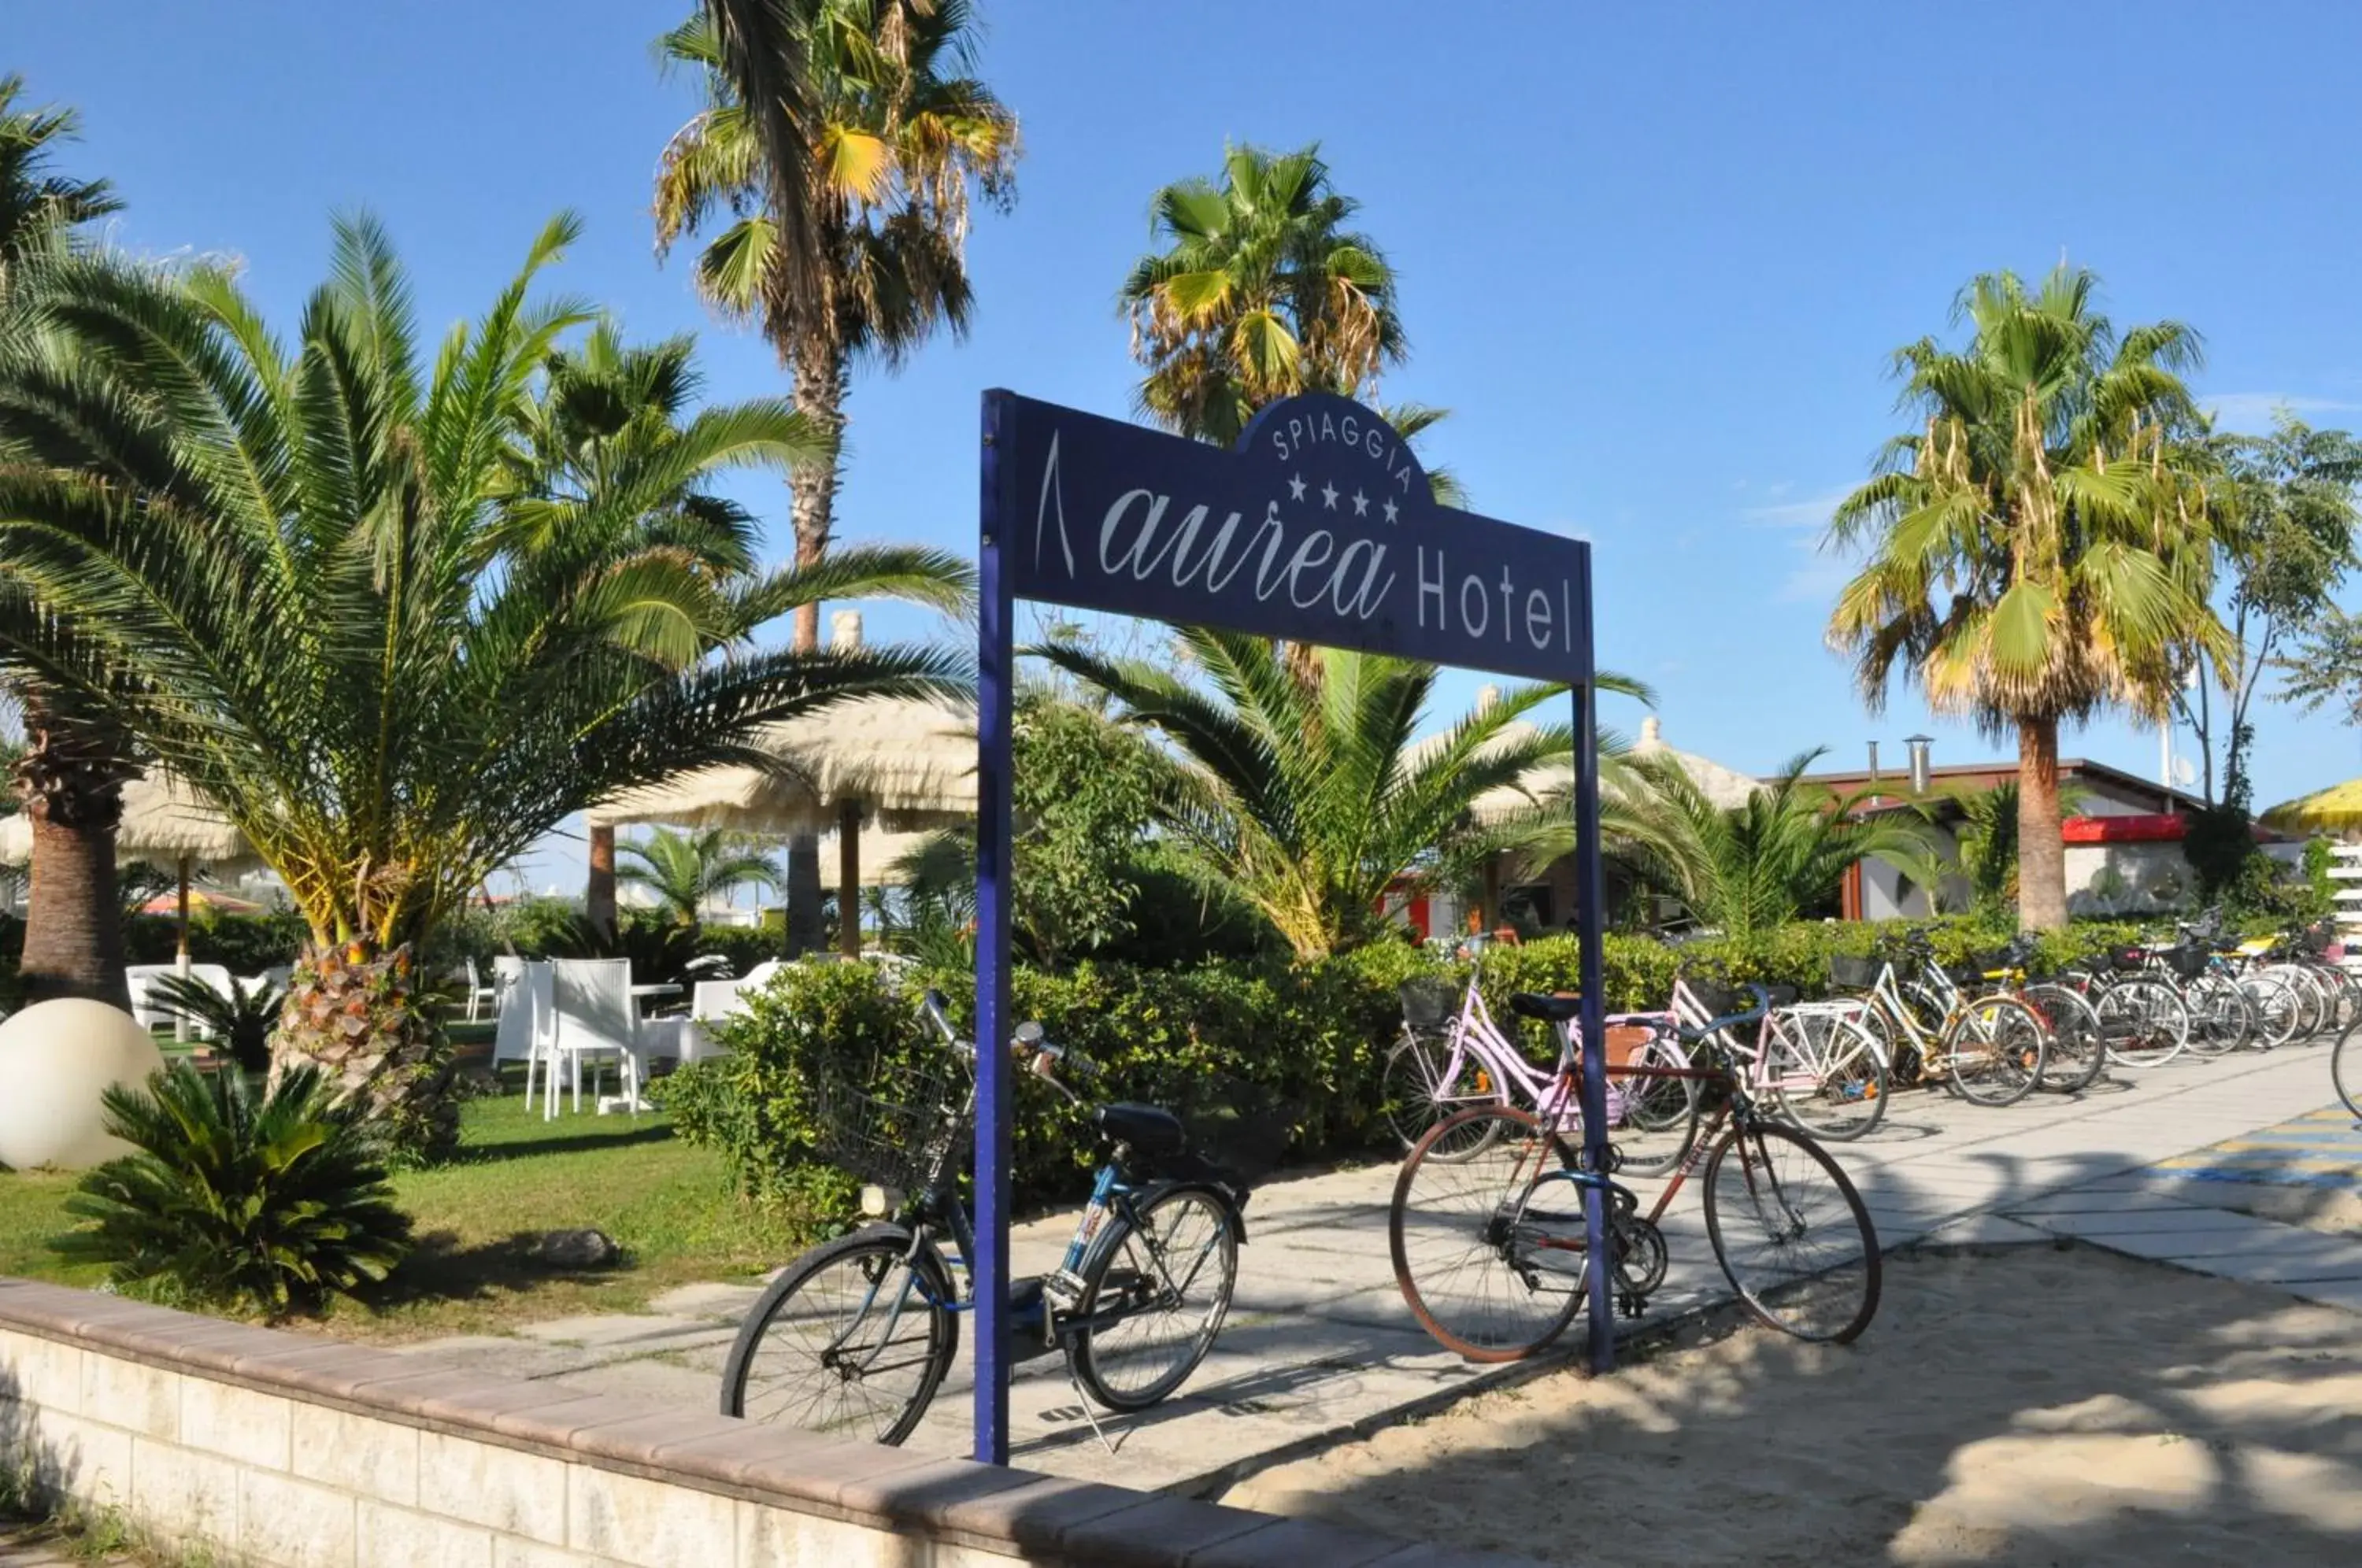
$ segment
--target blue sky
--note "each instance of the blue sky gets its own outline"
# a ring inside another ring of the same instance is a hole
[[[2042,271],[2063,256],[2098,270],[2119,323],[2175,316],[2204,333],[2210,362],[2196,382],[2231,424],[2258,427],[2281,400],[2319,424],[2362,423],[2362,354],[2351,275],[2362,187],[2350,63],[2362,53],[2362,7],[2284,5],[1737,6],[1436,5],[1209,0],[1183,8],[1059,0],[982,0],[988,76],[1021,117],[1027,150],[1015,212],[979,218],[971,250],[980,316],[967,343],[933,347],[899,377],[857,382],[842,533],[973,548],[976,394],[988,385],[1121,414],[1134,377],[1113,293],[1147,238],[1147,198],[1162,182],[1215,169],[1225,138],[1283,147],[1316,140],[1397,268],[1414,356],[1385,390],[1455,411],[1429,444],[1492,516],[1588,536],[1596,547],[1601,660],[1656,684],[1668,740],[1752,770],[1818,744],[1841,766],[1924,726],[1941,762],[2007,753],[1898,692],[1873,721],[1819,635],[1839,566],[1815,553],[1818,525],[1897,424],[1885,363],[1896,345],[1945,328],[1951,296],[1978,270]],[[480,310],[548,214],[570,206],[590,226],[554,284],[613,306],[635,336],[700,328],[712,393],[732,398],[784,390],[767,350],[706,319],[679,258],[660,269],[651,249],[647,182],[660,146],[691,109],[690,84],[658,77],[648,45],[686,6],[603,0],[323,5],[116,0],[109,6],[11,6],[0,68],[27,73],[32,98],[79,104],[88,132],[73,165],[114,177],[130,205],[116,238],[143,251],[235,254],[267,308],[285,323],[322,270],[329,213],[366,205],[397,236],[432,326]],[[2261,802],[2362,772],[2362,739],[2327,721],[2266,708],[2257,753]],[[2109,721],[2064,746],[2154,776],[2158,738]],[[556,843],[531,867],[535,885],[579,882],[579,846]],[[785,499],[750,490],[785,547]],[[871,614],[872,636],[927,624],[889,612]]]

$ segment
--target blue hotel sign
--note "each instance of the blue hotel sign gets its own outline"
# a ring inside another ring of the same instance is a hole
[[[1182,624],[1212,624],[1261,635],[1353,647],[1544,680],[1589,679],[1589,552],[1586,544],[1438,505],[1417,458],[1382,419],[1352,400],[1319,393],[1293,398],[1264,411],[1231,451],[1009,393],[994,393],[1004,455],[1003,558],[1016,596]]]
[[[1589,546],[1436,504],[1417,458],[1377,414],[1341,396],[1301,395],[1265,409],[1231,451],[997,390],[984,396],[978,575],[978,762],[977,1041],[1010,1039],[1010,774],[1015,688],[1014,604],[1020,599],[1366,651],[1568,684],[1573,690],[1581,982],[1585,998],[1582,1086],[1589,1157],[1599,1169],[1606,1157],[1599,923],[1588,914],[1601,908]],[[1002,1328],[1009,1292],[1010,1065],[1005,1052],[983,1048],[977,1056],[975,1283],[977,1303],[976,1458],[1005,1463],[1009,1452],[1008,1363]],[[1592,1363],[1604,1371],[1613,1355],[1606,1270],[1590,1270]],[[1606,1250],[1596,1189],[1585,1203],[1593,1256]]]

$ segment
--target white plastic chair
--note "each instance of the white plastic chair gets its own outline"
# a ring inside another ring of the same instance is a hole
[[[555,1075],[547,1046],[553,1022],[552,976],[547,963],[528,963],[521,958],[500,957],[493,960],[496,987],[501,993],[495,1010],[494,1066],[504,1061],[524,1061],[526,1065],[525,1097],[530,1107],[537,1071]]]
[[[174,1018],[172,1010],[164,1007],[155,992],[159,981],[178,972],[174,965],[132,965],[127,967],[126,976],[132,1015],[141,1027],[153,1030],[171,1027]]]
[[[486,985],[472,955],[465,959],[467,1021],[473,1023],[480,1021],[482,1008],[487,1002],[497,1008],[499,998],[497,976],[493,984]]]
[[[559,959],[552,962],[555,1028],[550,1043],[552,1069],[545,1095],[545,1118],[554,1118],[557,1106],[556,1068],[562,1065],[568,1075],[574,1110],[579,1112],[581,1101],[581,1067],[586,1057],[594,1064],[593,1098],[597,1101],[597,1066],[611,1055],[616,1060],[624,1092],[624,1105],[635,1113],[641,1108],[642,1066],[640,1057],[639,1027],[628,959]]]

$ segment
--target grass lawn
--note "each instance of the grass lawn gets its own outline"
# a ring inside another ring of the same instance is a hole
[[[520,1323],[581,1313],[640,1310],[653,1294],[690,1281],[748,1278],[787,1261],[806,1240],[790,1222],[748,1207],[730,1188],[719,1156],[676,1141],[663,1117],[571,1114],[546,1122],[515,1093],[469,1101],[463,1109],[461,1152],[453,1164],[395,1177],[398,1200],[414,1220],[420,1244],[379,1297],[367,1305],[337,1302],[322,1326],[340,1336],[390,1341],[499,1330]],[[67,1264],[47,1250],[46,1242],[73,1222],[61,1207],[76,1178],[64,1173],[0,1173],[0,1273],[88,1286],[100,1283],[102,1268]],[[520,1239],[535,1231],[583,1227],[602,1229],[623,1247],[625,1260],[614,1269],[577,1275],[548,1271],[525,1258]]]

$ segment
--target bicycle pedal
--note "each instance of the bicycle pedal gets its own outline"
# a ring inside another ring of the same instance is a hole
[[[1627,1318],[1637,1319],[1644,1316],[1647,1309],[1647,1297],[1628,1293],[1618,1293],[1617,1307],[1619,1314]]]

